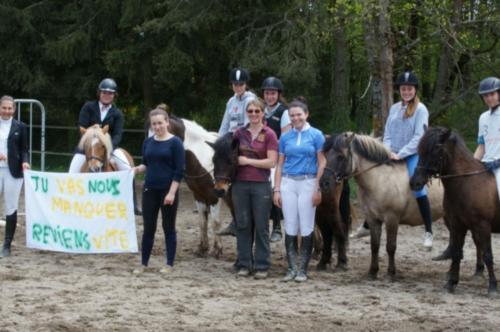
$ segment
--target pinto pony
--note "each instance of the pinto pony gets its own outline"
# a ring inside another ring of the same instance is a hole
[[[85,153],[86,161],[81,168],[81,172],[105,172],[116,171],[117,169],[111,158],[113,150],[111,139],[108,133],[109,128],[107,125],[102,128],[97,124],[86,129],[80,128],[80,132],[82,136],[77,147]],[[128,159],[123,161],[119,160],[118,162],[128,163],[132,168],[135,165],[132,157],[126,150],[121,149],[126,157]]]
[[[212,224],[214,240],[213,247],[211,254],[217,258],[221,256],[223,248],[221,238],[217,234],[221,226],[220,213],[220,208],[221,200],[215,195],[214,190],[213,168],[212,159],[214,152],[205,142],[215,142],[218,136],[216,133],[209,132],[193,121],[170,116],[169,123],[169,128],[172,133],[183,140],[185,151],[185,160],[186,164],[185,177],[186,184],[193,194],[199,215],[200,219],[200,242],[196,253],[201,256],[206,256],[210,248],[208,233],[208,223]],[[224,199],[230,209],[231,213],[233,213],[231,201],[226,197]]]
[[[331,147],[326,153],[327,165],[324,172],[335,174],[339,180],[353,177],[358,185],[358,197],[370,227],[371,237],[371,250],[372,254],[369,274],[370,278],[376,278],[379,270],[378,253],[379,252],[382,224],[385,223],[387,242],[386,247],[389,259],[388,271],[389,277],[394,277],[396,273],[395,256],[398,228],[400,224],[415,226],[424,224],[418,208],[417,203],[409,184],[409,178],[407,168],[404,162],[395,162],[390,160],[390,151],[378,140],[369,136],[350,133],[343,133],[332,138]],[[436,220],[443,215],[442,201],[443,195],[443,188],[438,180],[428,187],[428,196],[431,207],[432,219]]]
[[[427,130],[418,145],[419,161],[416,171],[411,180],[411,187],[417,189],[422,188],[433,176],[441,179],[444,187],[444,208],[450,232],[450,245],[452,262],[448,275],[447,290],[453,293],[459,281],[460,262],[463,257],[463,249],[464,241],[467,231],[470,230],[478,253],[478,266],[482,254],[488,271],[489,279],[488,291],[490,296],[495,296],[497,292],[497,281],[494,273],[491,243],[491,233],[500,233],[500,204],[494,175],[487,171],[480,161],[476,160],[468,149],[459,135],[446,128],[436,127]]]

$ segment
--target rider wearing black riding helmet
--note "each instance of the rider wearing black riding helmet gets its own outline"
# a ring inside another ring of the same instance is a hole
[[[249,101],[252,100],[257,99],[257,96],[252,92],[248,90],[248,84],[250,80],[250,74],[245,68],[237,67],[231,70],[229,78],[234,95],[228,100],[221,125],[218,132],[219,136],[222,136],[229,132],[234,133],[239,128],[247,124],[248,120],[246,113],[246,109]],[[217,234],[223,236],[230,235],[236,236],[236,227],[234,219],[228,226],[219,232]]]
[[[284,86],[280,79],[270,76],[265,79],[262,84],[261,87],[262,94],[265,102],[265,117],[267,126],[273,130],[278,138],[284,133],[290,130],[291,126],[287,107],[283,95]],[[273,229],[271,233],[270,241],[275,242],[280,241],[282,237],[281,226],[280,222],[282,218],[282,210],[273,204],[270,217],[273,222]],[[271,177],[272,187],[274,187],[274,172],[275,168],[271,168]]]
[[[79,129],[81,134],[88,128],[96,124],[102,127],[108,126],[108,132],[111,137],[113,147],[112,160],[114,166],[119,170],[130,170],[131,168],[124,153],[118,147],[122,138],[124,122],[124,118],[122,112],[113,103],[118,94],[118,86],[114,79],[110,78],[105,78],[99,84],[97,88],[97,96],[98,100],[86,102],[80,110],[78,122]],[[69,173],[79,173],[86,160],[82,150],[77,150],[70,164]],[[141,212],[137,207],[134,211],[138,216]]]

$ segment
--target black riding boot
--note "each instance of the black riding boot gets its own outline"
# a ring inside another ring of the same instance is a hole
[[[271,234],[270,239],[271,242],[275,242],[280,241],[282,237],[281,226],[282,213],[281,209],[273,204],[272,204],[270,216],[273,222],[272,230]]]
[[[6,257],[10,256],[11,252],[11,243],[14,237],[15,232],[17,224],[17,211],[16,211],[10,215],[6,216],[5,238],[2,250],[1,257]]]
[[[142,216],[142,211],[138,204],[137,193],[136,186],[136,182],[137,181],[133,180],[133,198],[134,210],[134,214],[137,216]]]
[[[425,228],[424,243],[424,247],[430,250],[432,247],[433,236],[432,233],[432,221],[430,204],[427,196],[417,197],[418,206],[422,217],[424,221]]]
[[[312,233],[307,236],[303,236],[301,240],[300,257],[301,258],[300,263],[300,268],[295,279],[296,282],[303,282],[308,279],[307,274],[308,265],[311,257],[313,244],[313,238]]]
[[[297,241],[297,236],[292,236],[285,233],[285,245],[287,256],[288,266],[288,270],[286,275],[283,279],[284,282],[293,281],[297,274],[297,264],[296,266],[297,250],[298,246]]]

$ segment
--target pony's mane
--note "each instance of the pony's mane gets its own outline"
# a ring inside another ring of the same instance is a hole
[[[354,152],[355,152],[364,158],[370,161],[377,163],[385,163],[390,161],[390,152],[388,148],[381,142],[377,139],[367,135],[356,134],[352,141],[352,145]]]
[[[195,122],[187,119],[181,119],[185,127],[185,135],[183,144],[185,149],[193,152],[193,153],[204,168],[208,171],[213,170],[213,164],[212,159],[214,152],[212,148],[204,142],[208,142],[212,143],[216,141],[218,137],[217,133],[210,132],[205,129]]]
[[[218,138],[218,134],[213,132],[208,131],[194,121],[185,119],[182,119],[186,128],[185,133],[185,141],[205,141],[214,142]]]
[[[224,135],[220,137],[214,142],[213,147],[216,156],[224,158],[230,158],[232,154],[233,150],[232,146],[233,138],[233,133],[229,132]]]
[[[332,149],[335,151],[340,151],[343,149],[348,147],[347,138],[348,134],[350,133],[345,133],[343,134],[332,134],[328,136],[326,136],[324,145],[323,146],[323,150],[325,153],[331,150]]]
[[[419,154],[426,155],[430,153],[435,147],[443,144],[447,141],[453,142],[456,150],[462,154],[462,156],[469,160],[475,160],[473,154],[467,147],[464,141],[460,135],[453,130],[437,126],[439,127],[431,127],[426,131],[419,144],[418,148]]]
[[[106,151],[108,159],[110,158],[113,150],[112,142],[109,133],[103,133],[101,128],[97,127],[89,127],[81,138],[77,148],[84,151],[91,145],[94,138],[96,138],[104,144]]]

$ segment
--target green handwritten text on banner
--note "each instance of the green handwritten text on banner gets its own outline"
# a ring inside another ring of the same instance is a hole
[[[49,250],[78,253],[104,253],[137,252],[137,245],[132,193],[133,174],[130,172],[88,173],[75,174],[26,171],[24,177],[25,183],[27,247]]]

